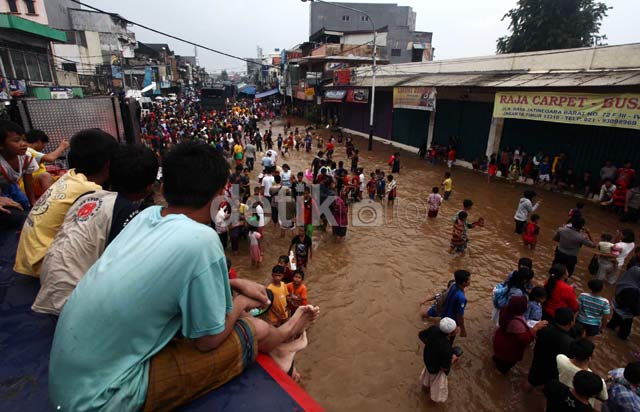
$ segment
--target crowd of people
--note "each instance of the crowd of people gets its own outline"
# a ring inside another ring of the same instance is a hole
[[[516,269],[506,275],[504,280],[495,286],[492,293],[493,361],[497,370],[506,374],[523,359],[528,347],[534,342],[533,356],[525,388],[542,388],[547,401],[547,411],[591,411],[599,399],[604,412],[640,410],[640,355],[634,353],[636,360],[621,368],[611,370],[605,381],[588,367],[600,335],[607,329],[625,341],[631,333],[633,318],[640,315],[640,247],[635,247],[635,232],[629,228],[618,230],[615,235],[602,233],[599,242],[593,239],[583,214],[584,204],[579,203],[568,214],[567,223],[558,229],[552,239],[558,243],[548,277],[544,284],[534,285],[533,261],[529,258],[521,258]],[[422,385],[429,390],[431,401],[444,402],[448,396],[447,375],[462,353],[460,348],[452,345],[456,335],[467,336],[464,319],[467,302],[465,291],[470,286],[471,274],[465,270],[457,270],[446,288],[421,303],[433,302],[422,317],[440,319],[439,323],[420,332],[420,340],[425,343],[424,354],[425,367],[420,378]],[[535,192],[527,189],[520,200],[514,217],[516,234],[522,237],[525,246],[535,246],[539,232],[538,223],[540,202],[534,203]],[[589,268],[592,277],[588,282],[588,292],[577,294],[575,285],[569,283],[577,264],[579,252],[582,247],[595,249]],[[464,209],[456,215],[451,249],[462,252],[468,226],[466,219],[473,202],[467,198]],[[602,294],[607,287],[612,288],[614,298],[611,303]],[[438,196],[435,187],[431,196]],[[447,172],[444,184],[451,176]]]
[[[590,200],[596,201],[620,217],[622,222],[637,222],[640,218],[640,186],[631,162],[625,162],[619,167],[610,160],[606,160],[598,172],[586,171],[579,177],[571,166],[566,153],[551,155],[539,150],[535,153],[527,153],[521,145],[513,149],[507,145],[497,153],[474,160],[471,164],[474,170],[486,173],[489,181],[496,176],[501,176],[512,182],[530,183],[556,191],[572,193]],[[455,143],[448,146],[434,145],[427,150],[426,147],[421,148],[419,153],[433,164],[439,159],[445,160],[449,168],[456,160],[456,152]]]
[[[46,156],[41,150],[48,137],[41,131],[26,132],[10,121],[0,124],[0,229],[21,229],[14,271],[40,279],[41,287],[31,309],[58,317],[50,363],[50,396],[53,404],[67,410],[89,410],[106,406],[118,409],[170,410],[224,384],[242,372],[260,352],[267,353],[295,380],[301,379],[294,362],[295,354],[307,346],[306,329],[319,317],[319,309],[308,302],[305,280],[312,272],[310,263],[315,252],[314,235],[330,228],[336,242],[344,242],[349,224],[349,207],[356,202],[378,202],[391,208],[399,194],[397,178],[401,173],[401,153],[395,152],[385,164],[364,172],[354,140],[340,133],[325,139],[311,128],[295,128],[287,120],[283,133],[275,133],[268,107],[252,101],[236,102],[221,110],[203,110],[196,101],[185,98],[159,103],[141,120],[143,145],[118,145],[108,133],[95,129],[81,131]],[[598,398],[607,412],[640,410],[640,361],[611,371],[605,381],[588,368],[599,335],[607,328],[627,340],[634,317],[640,315],[640,248],[636,248],[634,232],[627,227],[594,240],[587,229],[582,203],[578,203],[552,238],[558,243],[546,283],[535,286],[532,259],[525,258],[492,290],[493,360],[497,370],[506,374],[523,359],[526,349],[535,341],[527,387],[543,387],[548,412],[590,410]],[[464,319],[472,273],[458,269],[446,288],[423,301],[432,303],[423,316],[440,320],[420,333],[425,366],[420,379],[434,402],[445,402],[448,396],[447,377],[463,350],[453,344],[457,336],[467,337]],[[487,161],[487,170],[505,169],[502,173],[516,179],[521,175],[562,186],[563,157],[554,160],[546,174],[545,155],[528,156],[519,148]],[[526,190],[516,207],[515,232],[530,249],[536,248],[541,206],[533,190]],[[468,244],[467,230],[484,226],[484,218],[470,219],[473,202],[466,198],[453,219],[449,253],[464,254]],[[634,178],[630,165],[603,176],[603,188],[627,188],[624,220],[638,220]],[[251,264],[258,270],[267,259],[272,259],[271,279],[265,286],[243,279],[231,265],[244,245]],[[594,249],[588,293],[577,295],[570,283],[582,246]],[[436,219],[442,203],[450,200],[454,187],[450,170],[427,197],[428,218]],[[265,243],[269,236],[291,238],[288,249],[271,258],[265,258]],[[287,159],[315,149],[309,169],[292,171]],[[43,167],[67,152],[70,170],[61,174]],[[502,162],[506,154],[507,165],[534,164],[516,177]],[[615,289],[612,303],[601,294],[608,286]],[[455,149],[446,152],[449,169],[455,163]],[[158,179],[162,181],[162,192],[158,203]]]

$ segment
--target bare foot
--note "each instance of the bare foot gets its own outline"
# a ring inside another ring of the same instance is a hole
[[[300,306],[286,324],[291,328],[288,336],[297,336],[303,332],[315,322],[319,315],[319,308],[311,305],[307,305],[305,306]]]

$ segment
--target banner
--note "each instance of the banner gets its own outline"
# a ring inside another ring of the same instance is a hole
[[[436,89],[431,87],[397,87],[393,89],[393,108],[400,108],[420,110],[435,111],[436,101]]]
[[[325,90],[324,93],[324,102],[342,102],[346,94],[346,90],[338,90],[333,89],[329,90]]]
[[[640,94],[593,94],[571,93],[541,92],[496,92],[493,117],[510,118],[565,123],[624,128],[640,130]]]
[[[340,69],[334,71],[334,81],[335,85],[349,85],[351,82],[351,76],[352,72],[351,69]]]
[[[348,89],[346,97],[346,102],[353,103],[362,103],[366,104],[369,99],[369,89]]]
[[[70,87],[50,87],[51,97],[51,99],[68,99],[73,98],[73,89]]]

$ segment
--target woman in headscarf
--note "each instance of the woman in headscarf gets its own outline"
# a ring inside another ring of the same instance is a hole
[[[547,325],[547,321],[540,321],[532,328],[529,327],[524,316],[528,306],[528,302],[526,296],[514,296],[510,300],[506,307],[500,313],[499,326],[494,335],[493,344],[494,354],[492,358],[498,370],[503,373],[508,373],[515,364],[523,359],[524,351],[535,338],[538,331]]]
[[[640,315],[640,267],[633,267],[625,272],[617,282],[613,304],[613,315],[606,327],[612,330],[618,330],[617,334],[620,339],[627,339],[631,332],[632,323],[634,317]]]

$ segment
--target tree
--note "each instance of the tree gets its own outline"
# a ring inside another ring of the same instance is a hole
[[[227,81],[229,77],[227,72],[226,70],[222,70],[221,75],[220,74],[221,81]]]
[[[501,20],[508,18],[511,20],[509,27],[510,35],[501,37],[497,41],[497,53],[510,53],[584,47],[591,46],[593,35],[598,34],[602,21],[610,7],[603,3],[592,0],[519,0],[516,8],[510,10]]]

